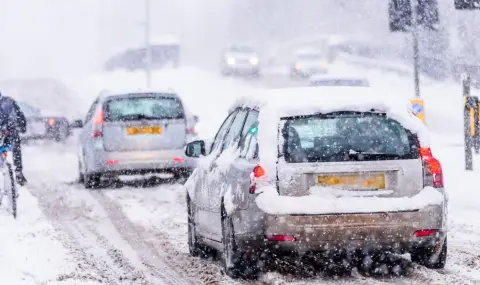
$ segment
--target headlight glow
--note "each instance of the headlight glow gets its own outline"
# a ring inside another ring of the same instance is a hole
[[[259,59],[255,57],[251,57],[253,58],[250,58],[249,62],[251,63],[249,64],[256,65],[259,63]]]
[[[295,68],[296,70],[300,70],[301,69],[301,65],[299,64],[295,64]]]
[[[227,63],[228,65],[232,65],[235,64],[235,58],[231,57],[228,57],[227,59]]]

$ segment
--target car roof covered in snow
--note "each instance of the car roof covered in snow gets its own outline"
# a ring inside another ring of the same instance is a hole
[[[258,140],[260,160],[265,167],[274,169],[277,153],[277,149],[271,146],[278,144],[278,131],[281,118],[286,117],[308,115],[319,113],[329,113],[337,111],[380,112],[397,121],[417,136],[422,147],[429,147],[430,143],[428,131],[423,122],[413,114],[410,102],[403,98],[394,97],[388,89],[347,87],[329,87],[315,88],[309,87],[262,90],[240,98],[231,106],[230,112],[239,107],[253,108],[260,111],[259,118]]]
[[[101,91],[99,97],[101,99],[105,99],[109,97],[115,96],[119,96],[133,94],[143,94],[160,93],[166,96],[177,97],[179,97],[173,88],[125,88],[127,89],[111,90],[113,89],[103,90]]]

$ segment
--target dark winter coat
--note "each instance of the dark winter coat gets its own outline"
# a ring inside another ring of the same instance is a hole
[[[6,96],[0,96],[0,127],[7,128],[13,135],[17,135],[19,133],[25,133],[27,124],[25,115],[21,110],[16,101],[10,97]]]

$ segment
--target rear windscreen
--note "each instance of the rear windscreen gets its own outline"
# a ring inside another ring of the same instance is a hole
[[[184,111],[181,103],[177,98],[154,95],[149,96],[140,96],[122,97],[108,100],[105,104],[105,121],[117,121],[140,120],[174,119],[180,119],[184,118]]]
[[[371,113],[357,113],[343,112],[324,115],[307,116],[288,118],[282,118],[285,122],[283,132],[284,142],[283,150],[286,161],[290,163],[315,162],[325,162],[369,160],[411,159],[419,157],[418,144],[414,135],[403,127],[400,123],[389,118],[383,114]]]

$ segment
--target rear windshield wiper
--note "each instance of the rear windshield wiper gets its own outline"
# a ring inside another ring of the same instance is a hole
[[[353,157],[358,160],[360,160],[365,156],[376,156],[384,158],[398,158],[402,155],[394,154],[390,154],[375,152],[362,151],[351,149],[348,152],[349,157]]]
[[[116,119],[120,120],[155,120],[164,119],[166,118],[150,116],[142,114],[129,114],[131,115],[126,115],[120,116]]]

